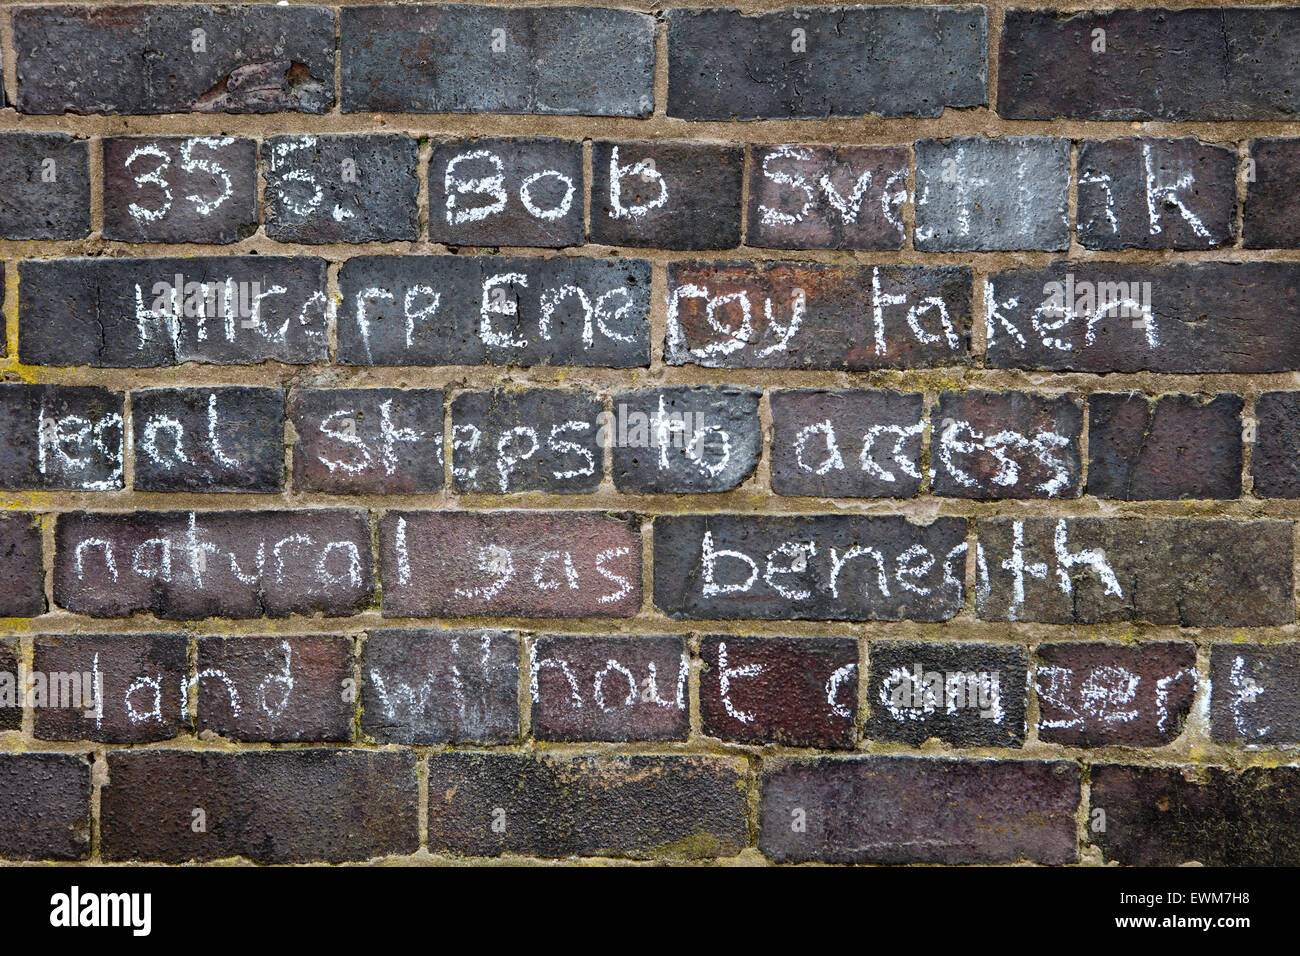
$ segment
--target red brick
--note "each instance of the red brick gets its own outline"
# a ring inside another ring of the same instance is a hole
[[[393,512],[380,519],[380,574],[383,584],[383,612],[385,616],[414,616],[629,617],[641,606],[641,543],[638,518],[594,512]]]

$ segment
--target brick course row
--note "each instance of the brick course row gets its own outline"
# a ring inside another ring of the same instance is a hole
[[[961,137],[920,140],[907,146],[731,145],[684,141],[595,140],[591,146],[592,178],[586,185],[582,143],[549,137],[434,139],[427,164],[419,157],[419,140],[399,134],[273,135],[261,141],[225,136],[136,136],[103,138],[103,239],[137,243],[234,243],[259,229],[258,174],[265,179],[265,234],[274,241],[309,244],[428,240],[454,246],[570,247],[588,243],[681,250],[737,248],[954,251],[1066,250],[1070,244],[1071,140],[1047,136]],[[1086,249],[1215,249],[1235,246],[1242,212],[1241,242],[1247,248],[1300,248],[1291,183],[1300,164],[1300,138],[1249,139],[1242,148],[1186,138],[1131,137],[1078,142],[1076,241]],[[0,239],[70,239],[90,236],[89,141],[60,133],[0,133],[0,153],[8,194],[0,204]],[[419,222],[418,185],[427,176],[429,211],[427,228]],[[749,202],[742,226],[742,181],[747,175]],[[1238,165],[1245,179],[1245,203],[1238,205]],[[906,224],[902,208],[914,205],[915,230]],[[583,195],[590,192],[590,222],[585,224]]]
[[[966,606],[966,570],[974,542],[975,608],[981,620],[1078,624],[1133,620],[1186,627],[1294,624],[1293,523],[1282,519],[978,518],[939,517],[921,524],[899,515],[762,516],[712,513],[653,518],[653,602],[670,617],[687,620],[948,621]],[[373,605],[375,580],[382,583],[382,612],[394,617],[624,618],[641,611],[642,537],[638,515],[589,511],[388,511],[377,517],[377,577],[369,515],[358,509],[314,508],[295,511],[65,512],[55,519],[52,586],[55,606],[95,617],[121,617],[144,611],[172,619],[285,617],[294,614],[348,615]],[[44,611],[42,541],[32,515],[11,515],[1,521],[10,586],[0,607],[5,616],[36,616]]]
[[[262,862],[340,861],[409,854],[423,846],[440,855],[598,856],[669,860],[733,856],[752,843],[747,809],[748,771],[743,759],[705,756],[534,756],[499,753],[437,753],[427,756],[430,795],[427,831],[418,826],[415,754],[353,750],[231,753],[140,750],[107,754],[99,844],[105,859],[177,862],[241,856]],[[1090,767],[1090,797],[1082,800],[1080,765],[1064,760],[974,760],[872,756],[773,760],[758,777],[757,848],[775,862],[938,863],[1073,863],[1090,846],[1116,862],[1147,865],[1184,863],[1294,865],[1295,768],[1205,768],[1195,781],[1173,768],[1097,764]],[[89,849],[90,765],[78,754],[0,754],[0,802],[10,822],[0,840],[0,853],[15,859],[84,859]],[[1090,820],[1103,812],[1106,825],[1080,841],[1077,819],[1082,804]]]
[[[329,325],[337,322],[337,362],[353,365],[559,365],[637,369],[650,365],[651,263],[641,259],[425,255],[353,257],[339,267],[340,304],[330,297],[324,258],[253,256],[24,260],[18,263],[18,342],[9,344],[24,365],[160,368],[192,361],[211,364],[320,363],[330,359]],[[998,270],[977,282],[968,266],[842,266],[807,263],[685,260],[668,264],[664,362],[713,368],[859,371],[983,364],[990,368],[1096,372],[1252,373],[1300,370],[1300,304],[1296,304],[1300,264],[1280,261],[1155,264],[1056,262],[1047,267]],[[975,297],[982,299],[983,357],[971,351]]]
[[[763,452],[759,390],[732,386],[680,386],[604,394],[570,389],[498,389],[455,393],[445,426],[446,393],[435,389],[283,389],[270,387],[148,388],[125,393],[87,386],[0,384],[1,489],[107,491],[126,488],[124,458],[132,458],[135,491],[277,493],[287,489],[334,494],[428,494],[444,488],[444,431],[451,436],[450,487],[463,494],[592,494],[605,480],[604,450],[609,446],[613,486],[624,493],[674,494],[731,492],[753,477]],[[1256,497],[1297,497],[1300,392],[1266,392],[1256,402],[1257,419],[1243,420],[1241,397],[1096,393],[1089,396],[1088,481],[1082,478],[1084,401],[1080,396],[988,391],[941,392],[928,412],[923,392],[848,390],[771,390],[771,489],[779,495],[910,498],[923,491],[954,498],[1069,498],[1088,495],[1124,500],[1240,497],[1244,438],[1256,444],[1250,472]],[[292,427],[292,468],[285,467],[286,423]]]
[[[135,744],[171,740],[183,735],[271,743],[324,742],[501,745],[523,741],[686,741],[690,735],[692,661],[698,661],[699,734],[730,743],[848,750],[872,741],[919,745],[932,737],[956,747],[1023,747],[1031,730],[1037,741],[1082,749],[1115,745],[1160,749],[1183,735],[1199,686],[1196,645],[1181,641],[1044,643],[1031,653],[1019,644],[872,639],[867,645],[869,666],[859,677],[859,644],[855,638],[704,635],[693,652],[687,635],[532,635],[524,649],[520,632],[503,630],[385,628],[366,631],[363,639],[344,634],[188,637],[182,634],[42,635],[32,638],[31,680],[21,683],[16,638],[0,645],[0,671],[8,680],[0,706],[0,728],[18,731],[26,703],[37,740]],[[1232,745],[1286,745],[1300,742],[1300,715],[1291,686],[1300,663],[1300,644],[1213,643],[1209,649],[1208,730],[1212,741]],[[522,698],[530,699],[530,732],[524,733]],[[1036,719],[1026,702],[1036,699]]]

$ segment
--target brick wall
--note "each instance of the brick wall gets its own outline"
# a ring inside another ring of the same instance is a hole
[[[614,857],[762,862],[1300,863],[1300,658],[1294,586],[1300,469],[1300,10],[1275,6],[1081,11],[1074,5],[777,6],[722,8],[397,5],[1,5],[0,257],[3,261],[0,516],[0,859],[124,861]]]

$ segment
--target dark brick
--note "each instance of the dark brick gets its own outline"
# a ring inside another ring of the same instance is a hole
[[[172,366],[189,361],[218,364],[250,364],[273,360],[300,365],[327,359],[325,260],[306,257],[243,256],[141,259],[78,258],[20,262],[19,325],[21,363],[59,366],[132,367]],[[177,275],[184,285],[177,291]]]
[[[18,637],[0,640],[0,731],[16,731],[21,729],[22,724],[25,689],[20,681],[19,665],[17,653],[20,649]]]
[[[290,395],[289,414],[296,435],[293,450],[293,482],[296,490],[340,494],[394,494],[435,493],[443,487],[443,391],[418,388],[383,388],[379,389],[297,389]]]
[[[20,7],[14,10],[13,24],[19,81],[18,108],[22,113],[111,113],[140,114],[185,112],[262,113],[289,110],[324,114],[334,102],[334,17],[326,7],[266,5],[152,5],[69,5]]]
[[[637,517],[596,512],[405,512],[389,511],[379,520],[380,561],[384,616],[453,617],[490,616],[555,617],[631,617],[641,606],[641,541]]]
[[[36,617],[45,612],[43,549],[41,529],[37,515],[19,513],[0,515],[0,617]]]
[[[1210,729],[1212,740],[1222,743],[1259,746],[1285,745],[1300,742],[1300,644],[1290,643],[1256,645],[1233,642],[1213,644],[1210,657]]]
[[[114,743],[144,743],[171,739],[188,729],[183,684],[188,680],[187,639],[183,634],[164,635],[44,636],[35,639],[33,670],[44,675],[43,687],[38,683],[43,700],[34,709],[36,738],[47,740],[90,740]]]
[[[636,367],[649,365],[649,327],[650,265],[645,260],[556,258],[549,259],[459,256],[387,256],[349,258],[338,276],[343,297],[338,324],[339,362],[360,365],[560,365]]]
[[[531,491],[559,494],[595,492],[603,477],[603,451],[596,439],[604,404],[594,393],[551,389],[498,389],[460,393],[451,404],[452,434],[452,482],[460,493],[504,494]]]
[[[533,735],[540,740],[571,741],[652,741],[685,740],[689,732],[687,685],[690,663],[682,635],[643,635],[597,636],[539,636],[530,648],[530,676]]]
[[[372,590],[370,528],[365,512],[340,509],[309,509],[296,511],[134,512],[118,514],[62,513],[57,520],[54,577],[55,603],[68,610],[98,617],[123,616],[146,610],[160,617],[187,620],[213,616],[240,618],[322,612],[329,616],[350,614],[369,603]]]
[[[615,393],[613,418],[605,420],[608,442],[597,442],[611,445],[613,478],[616,489],[628,493],[688,493],[729,491],[737,487],[753,473],[761,454],[762,436],[758,412],[760,390],[733,386],[679,386]]]
[[[584,242],[583,173],[582,143],[546,137],[517,138],[495,137],[465,140],[438,140],[433,145],[429,168],[429,228],[431,240],[452,245],[559,247],[580,245]]]
[[[1253,165],[1246,168],[1254,174],[1253,180],[1247,177],[1242,228],[1243,245],[1248,248],[1300,248],[1300,191],[1296,190],[1295,183],[1300,171],[1300,138],[1260,138],[1249,141],[1249,156]]]
[[[944,109],[981,106],[987,102],[987,17],[983,7],[802,7],[747,16],[734,9],[668,10],[668,116],[696,120],[821,118],[867,114],[938,117]],[[863,57],[866,49],[884,60]]]
[[[1019,747],[1024,743],[1026,728],[1026,691],[1028,684],[1028,656],[1023,647],[991,643],[940,643],[886,640],[870,642],[868,653],[868,679],[867,702],[872,712],[863,729],[868,739],[898,741],[916,747],[932,737],[953,746]]]
[[[1300,768],[1288,767],[1237,769],[1214,767],[1138,767],[1095,763],[1091,769],[1091,812],[1105,811],[1105,830],[1090,830],[1092,843],[1100,848],[1106,860],[1136,866],[1171,866],[1195,861],[1207,866],[1300,866]]]
[[[1300,67],[1293,53],[1300,41],[1300,22],[1289,8],[1183,9],[1145,8],[1082,13],[1011,8],[1005,15],[1000,42],[997,112],[1008,119],[1032,119],[1217,121],[1293,119],[1300,108]],[[1094,52],[1094,30],[1105,30],[1105,52]]]
[[[931,464],[932,491],[937,495],[964,498],[1072,498],[1081,494],[1082,470],[1080,448],[1083,415],[1082,402],[1072,393],[1051,397],[1029,392],[966,391],[941,393],[932,415]]]
[[[362,669],[363,687],[361,729],[377,741],[411,744],[497,744],[515,741],[520,733],[518,688],[519,640],[515,632],[495,630],[392,630],[370,631],[363,646]]]
[[[413,853],[418,847],[416,761],[410,752],[375,752],[311,749],[271,752],[182,752],[173,750],[112,752],[107,756],[109,781],[101,795],[101,850],[105,859],[177,862],[240,856],[264,863],[363,860],[385,855]],[[205,829],[197,833],[195,811],[202,809]]]
[[[615,245],[660,247],[671,249],[730,249],[741,244],[741,196],[745,149],[738,145],[699,143],[611,141],[598,140],[592,146],[591,241]]]
[[[1212,396],[1162,395],[1152,399],[1140,394],[1095,393],[1089,397],[1089,465],[1088,492],[1098,497],[1130,500],[1191,498],[1234,499],[1241,495],[1242,434],[1242,397],[1229,393]]]
[[[825,497],[912,497],[919,491],[921,479],[920,462],[925,413],[923,394],[857,389],[837,390],[773,390],[769,395],[772,418],[771,469],[772,490],[777,494]]]
[[[541,857],[598,856],[644,859],[691,859],[736,855],[747,843],[745,765],[740,759],[702,756],[630,756],[538,757],[509,754],[440,753],[429,757],[429,850],[487,857],[510,853]]]
[[[916,166],[915,247],[923,251],[1066,250],[1069,244],[1067,201],[1070,172],[1070,143],[1066,139],[1044,136],[995,137],[958,137],[945,140],[925,139],[915,142]]]
[[[962,608],[967,525],[963,518],[942,517],[922,526],[900,516],[819,515],[791,517],[714,514],[656,517],[654,524],[654,598],[656,606],[673,618],[791,620],[948,620]]]
[[[342,104],[345,112],[492,113],[646,117],[653,111],[654,19],[631,11],[580,7],[509,8],[462,4],[351,7],[341,10]]]
[[[1067,518],[990,518],[978,520],[977,609],[980,619],[1081,624],[1131,620],[1188,627],[1281,625],[1294,621],[1291,522],[1268,520],[1242,521],[1189,519]]]
[[[223,136],[201,137],[108,137],[103,141],[103,234],[106,239],[134,242],[191,242],[223,244],[236,242],[253,234],[258,227],[257,145],[253,140]]]
[[[199,637],[195,689],[197,700],[196,731],[243,741],[348,741],[353,739],[354,693],[348,693],[353,675],[352,641],[349,637],[334,635],[275,637]]]
[[[0,383],[0,487],[11,489],[74,490],[99,491],[123,487],[123,394],[94,387]]]
[[[410,240],[417,238],[418,148],[415,139],[399,135],[282,136],[266,138],[261,148],[267,200],[266,235],[281,242],[317,243]]]
[[[278,492],[283,488],[285,397],[281,389],[264,387],[226,387],[218,388],[152,388],[131,392],[135,456],[135,489],[143,491],[168,492]]]
[[[766,248],[891,250],[903,248],[906,232],[900,209],[910,200],[907,184],[910,155],[907,147],[874,146],[752,145],[746,244]]]
[[[700,702],[703,734],[728,741],[752,744],[776,743],[799,747],[852,748],[858,704],[858,650],[855,638],[824,638],[714,635],[705,637],[701,645]]]
[[[758,845],[761,852],[777,862],[924,863],[1005,863],[1025,861],[1049,864],[1073,863],[1077,857],[1075,816],[1080,797],[1079,765],[1070,762],[965,760],[878,756],[874,757],[785,761],[764,772],[761,783]]]
[[[86,236],[90,233],[90,203],[88,141],[57,132],[6,132],[0,135],[0,239],[74,239]]]
[[[966,267],[880,266],[840,267],[815,264],[687,261],[668,265],[668,306],[665,363],[724,368],[786,368],[847,370],[963,364],[968,358],[972,276]]]
[[[1108,250],[1127,248],[1158,249],[1206,249],[1230,244],[1236,236],[1236,153],[1234,147],[1206,144],[1191,136],[1178,139],[1132,138],[1083,142],[1078,157],[1078,239],[1088,249]]]
[[[0,858],[27,860],[75,860],[85,858],[90,851],[91,813],[90,765],[79,755],[56,753],[0,754],[0,815],[6,822],[0,830]]]
[[[988,327],[986,362],[990,367],[1098,372],[1251,373],[1300,369],[1300,264],[1279,262],[1130,265],[1055,262],[1048,268],[993,273],[985,286]]]
[[[1251,471],[1253,478],[1252,493],[1260,497],[1300,498],[1300,392],[1264,392],[1255,403],[1256,426]]]
[[[1039,704],[1038,732],[1040,740],[1076,747],[1119,745],[1160,748],[1180,737],[1197,689],[1196,648],[1192,643],[1161,642],[1126,645],[1094,643],[1043,644],[1038,647],[1035,681]]]

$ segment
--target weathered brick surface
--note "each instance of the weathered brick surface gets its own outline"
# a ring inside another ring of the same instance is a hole
[[[1070,762],[919,759],[906,756],[776,761],[761,779],[758,848],[775,862],[932,863],[1004,863],[1022,861],[1057,864],[1073,862],[1077,856],[1075,815],[1080,796],[1079,766]]]
[[[378,741],[414,744],[448,743],[501,744],[517,739],[520,725],[518,693],[519,643],[515,633],[496,630],[426,630],[386,629],[368,632],[362,655],[362,732]]]
[[[998,114],[1012,119],[1161,120],[1287,120],[1300,111],[1300,70],[1292,54],[1300,34],[1300,23],[1288,8],[1183,9],[1144,8],[1081,13],[1015,8],[1006,12],[999,51]],[[1097,29],[1105,31],[1104,53],[1095,49]],[[1248,58],[1249,68],[1233,68]]]
[[[90,851],[91,797],[91,767],[82,757],[73,754],[37,753],[11,754],[0,754],[0,811],[7,823],[0,831],[0,858],[27,860],[73,860],[85,858]]]
[[[871,715],[864,726],[868,739],[899,741],[915,746],[931,738],[956,746],[1020,746],[1025,740],[1028,657],[1023,647],[980,643],[934,643],[892,640],[871,642],[868,653],[867,700]]]
[[[838,748],[851,747],[855,741],[858,653],[856,641],[851,638],[730,637],[713,635],[703,638],[700,653],[703,664],[700,681],[702,731],[709,736],[741,743],[779,743],[792,746]]]
[[[1295,865],[1300,861],[1297,812],[1300,782],[1296,767],[1234,769],[1217,767],[1134,767],[1100,763],[1092,767],[1090,807],[1105,810],[1106,830],[1091,833],[1091,842],[1099,847],[1106,860],[1129,865],[1175,865],[1195,861],[1208,866]]]
[[[451,403],[452,439],[451,450],[453,484],[462,493],[506,494],[525,491],[572,494],[595,491],[603,476],[603,454],[597,439],[603,403],[592,393],[560,390],[499,390],[460,393]]]
[[[174,242],[233,243],[256,232],[258,219],[257,147],[254,140],[224,136],[196,137],[114,137],[103,140],[104,237],[126,242]]]
[[[668,266],[668,310],[664,360],[670,365],[694,364],[714,368],[757,368],[858,370],[964,363],[968,354],[972,277],[965,267],[841,267],[779,263],[705,262],[685,261]]]
[[[941,393],[933,417],[931,456],[932,492],[942,496],[980,498],[1018,497],[1031,498],[1074,497],[1080,493],[1082,403],[1073,395],[1049,397],[1019,392],[996,393],[972,390]]]
[[[631,617],[641,604],[641,544],[636,516],[586,512],[389,512],[379,522],[379,564],[383,590],[383,611],[386,616],[414,616]]]
[[[1264,746],[1300,742],[1300,644],[1288,643],[1261,645],[1221,643],[1212,646],[1210,664],[1211,694],[1210,703],[1210,725],[1212,738],[1217,741],[1241,745]]]
[[[135,425],[135,488],[142,491],[277,492],[283,486],[283,463],[284,393],[278,389],[233,387],[208,389],[148,389],[132,392],[132,412]]]
[[[186,638],[181,634],[135,636],[120,635],[102,636],[63,635],[36,638],[32,669],[45,677],[35,687],[44,691],[44,701],[34,702],[36,738],[46,740],[93,740],[114,743],[140,743],[172,739],[189,728],[182,686],[188,678]]]
[[[1275,5],[1040,9],[964,4],[585,6],[559,2],[23,3],[0,6],[10,81],[0,82],[0,360],[0,861],[483,862],[621,858],[726,863],[1296,863],[1291,783],[1300,731],[1294,541],[1300,496],[1300,373],[1299,8]]]
[[[60,366],[135,367],[170,366],[192,361],[219,364],[252,364],[272,360],[302,365],[327,356],[326,303],[326,262],[310,257],[245,256],[204,258],[23,260],[19,265],[19,358],[24,363]]]
[[[909,152],[902,147],[793,145],[751,146],[747,242],[753,246],[790,249],[900,249],[906,233],[900,210],[908,200]]]
[[[611,452],[614,485],[621,491],[635,493],[699,493],[732,490],[751,476],[760,458],[762,443],[759,415],[760,392],[752,388],[698,386],[649,389],[614,394],[613,415],[606,427]]]
[[[7,617],[36,617],[45,611],[43,548],[39,519],[35,515],[19,513],[0,516],[0,614]]]
[[[777,494],[846,497],[911,497],[919,491],[922,478],[920,463],[924,425],[924,394],[853,389],[849,390],[792,390],[770,392],[773,426],[771,445],[772,488]]]
[[[109,490],[123,487],[123,395],[100,388],[3,384],[0,390],[0,488],[19,489]]]
[[[1253,493],[1261,497],[1293,498],[1300,497],[1300,392],[1264,392],[1255,403],[1255,442],[1252,453],[1251,473],[1253,478]]]
[[[1153,399],[1133,394],[1097,393],[1089,397],[1090,432],[1088,493],[1098,497],[1130,500],[1189,498],[1235,498],[1240,495],[1242,455],[1241,396],[1223,393],[1212,397],[1185,395],[1163,395]]]
[[[962,137],[946,140],[921,140],[916,143],[916,247],[926,251],[980,251],[1030,249],[1065,250],[1069,242],[1067,211],[1070,158],[1070,144],[1065,139],[1038,136],[996,138]]]
[[[88,143],[62,133],[5,133],[0,136],[0,239],[73,239],[85,236],[90,232],[90,193]]]
[[[444,392],[434,389],[299,389],[290,394],[288,413],[296,435],[293,447],[293,483],[296,490],[346,494],[393,494],[437,492],[443,485],[442,427]]]
[[[584,236],[582,144],[549,137],[517,138],[487,137],[477,139],[436,141],[432,148],[428,174],[429,208],[429,233],[432,240],[454,245],[563,247],[582,244]]]
[[[1182,731],[1196,691],[1196,649],[1191,643],[1161,642],[1134,646],[1097,643],[1077,644],[1043,644],[1038,648],[1035,670],[1036,691],[1039,703],[1038,733],[1041,740],[1082,747],[1118,744],[1156,748],[1174,741]]]
[[[1242,234],[1243,244],[1249,248],[1297,248],[1300,244],[1300,200],[1293,186],[1295,176],[1300,167],[1300,139],[1269,137],[1250,140],[1249,145],[1249,160],[1246,193],[1243,209]]]
[[[0,731],[14,731],[21,730],[25,695],[20,680],[18,653],[21,649],[16,638],[0,640]]]
[[[305,136],[273,136],[262,143],[261,152],[267,195],[266,226],[269,237],[286,242],[318,243],[411,240],[417,237],[417,143],[411,138],[394,135],[348,136]]]
[[[177,862],[239,856],[266,863],[363,860],[392,853],[412,853],[418,846],[415,760],[411,753],[344,750],[302,750],[242,753],[159,751],[112,752],[107,756],[109,781],[101,794],[101,849],[105,859]],[[200,809],[203,830],[196,830]]]
[[[1228,146],[1202,143],[1194,138],[1166,139],[1133,138],[1086,142],[1080,147],[1078,165],[1078,239],[1088,249],[1111,250],[1126,248],[1157,249],[1209,249],[1230,243],[1236,235],[1236,152]]]
[[[1131,620],[1185,626],[1259,626],[1289,623],[1294,619],[1292,525],[1288,522],[1185,519],[1035,518],[991,518],[978,520],[977,597],[978,616],[986,620],[1018,620],[1078,624]]]
[[[799,517],[723,515],[661,516],[654,521],[654,599],[657,607],[672,617],[710,619],[914,620],[943,621],[955,615],[963,602],[966,521],[940,517],[928,524],[914,524],[901,517],[823,515]]]
[[[653,18],[629,11],[578,7],[506,8],[461,3],[343,8],[340,18],[343,110],[348,111],[385,111],[439,113],[526,113],[645,117],[653,110]]]
[[[486,857],[510,853],[544,857],[587,856],[676,859],[735,855],[747,842],[743,763],[735,758],[694,756],[539,757],[509,754],[445,753],[429,757],[429,846],[431,850]]]
[[[987,364],[992,367],[1092,372],[1255,373],[1300,369],[1295,323],[1300,320],[1300,273],[1294,263],[1237,263],[1213,262],[1168,265],[1057,263],[1045,269],[1011,270],[992,274],[985,288],[988,329]]]
[[[648,365],[650,268],[644,260],[553,259],[453,256],[386,256],[349,258],[340,271],[341,303],[338,324],[339,361],[359,365],[558,365],[632,367]]]
[[[196,733],[214,734],[235,740],[284,742],[352,740],[354,695],[347,684],[353,680],[351,639],[335,635],[275,637],[199,637],[192,693],[197,701]]]
[[[325,7],[270,5],[228,6],[153,4],[126,6],[58,5],[15,8],[13,22],[19,77],[18,110],[27,113],[112,113],[141,114],[175,112],[268,113],[286,109],[323,114],[334,102],[334,13]]]
[[[654,246],[672,249],[727,249],[739,245],[741,226],[740,198],[744,161],[744,148],[711,144],[597,141],[592,146],[591,241],[615,245]]]
[[[350,614],[369,603],[372,586],[370,530],[364,512],[338,509],[315,509],[298,511],[190,512],[138,512],[122,514],[65,513],[58,518],[54,574],[55,600],[62,608],[98,617],[124,616],[144,610],[165,618],[192,619],[214,616],[241,618],[320,612],[333,616]]]
[[[564,635],[539,637],[530,648],[529,671],[533,732],[537,739],[563,741],[685,740],[689,729],[687,683],[690,667],[683,636],[675,635],[595,637]]]
[[[869,113],[887,116],[939,116],[944,109],[984,105],[986,97],[987,16],[983,7],[862,7],[796,8],[746,16],[736,9],[675,9],[668,11],[668,115],[688,119],[821,118]],[[863,48],[887,50],[888,68],[874,67],[861,56]]]

